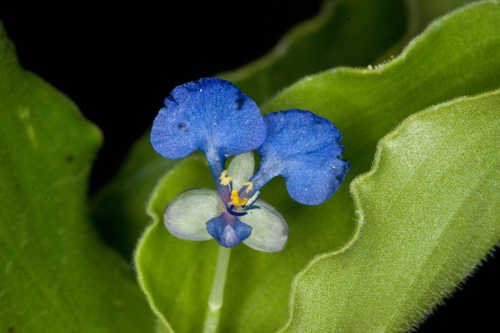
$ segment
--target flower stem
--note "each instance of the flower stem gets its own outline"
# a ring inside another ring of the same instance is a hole
[[[223,304],[224,289],[226,280],[228,266],[230,257],[231,249],[220,246],[219,249],[214,278],[213,281],[211,291],[208,302],[208,307],[205,319],[203,333],[216,333],[219,321],[221,309]]]

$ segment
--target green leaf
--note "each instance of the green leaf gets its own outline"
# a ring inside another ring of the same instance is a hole
[[[428,109],[411,117],[379,142],[374,165],[370,172],[359,177],[350,186],[364,225],[358,240],[351,248],[338,256],[326,255],[315,259],[298,277],[295,284],[291,319],[285,332],[402,332],[413,328],[480,263],[500,239],[500,190],[500,156],[497,151],[500,146],[500,90],[495,92],[470,98],[463,98]]]
[[[403,50],[414,37],[425,29],[431,21],[457,8],[473,2],[477,2],[477,0],[441,0],[437,1],[433,0],[406,0],[405,2],[407,6],[407,30],[405,36],[397,43],[385,52],[386,53],[374,62],[377,63],[382,63],[392,59]]]
[[[277,96],[265,108],[266,112],[294,108],[308,109],[333,121],[344,135],[345,155],[352,166],[347,182],[370,167],[377,141],[408,116],[429,106],[460,96],[474,94],[500,87],[500,58],[491,56],[500,53],[500,35],[491,32],[500,30],[500,5],[486,2],[470,6],[436,22],[411,44],[400,57],[382,67],[363,69],[337,69],[304,79]],[[287,304],[293,279],[315,255],[338,252],[358,232],[354,207],[346,185],[328,202],[316,207],[307,207],[296,204],[288,197],[282,180],[277,179],[263,189],[263,198],[274,206],[285,216],[290,226],[289,242],[284,251],[274,254],[259,253],[242,246],[237,247],[232,254],[225,300],[221,320],[221,332],[240,332],[273,331],[284,325],[288,317]],[[141,240],[136,259],[142,286],[160,318],[179,332],[192,332],[200,330],[215,257],[215,241],[201,243],[178,240],[169,234],[160,222],[164,207],[177,193],[190,187],[208,186],[204,179],[210,179],[206,166],[196,158],[186,160],[161,180],[152,197],[148,212],[153,218],[153,224]],[[321,304],[322,299],[313,297],[322,293],[318,284],[316,289],[307,290],[312,301]]]
[[[151,302],[153,309],[165,326],[171,327],[164,319],[165,305],[169,310],[169,316],[178,332],[201,332],[201,323],[204,317],[212,278],[214,272],[217,246],[214,242],[197,242],[182,240],[174,237],[169,234],[162,222],[163,212],[167,203],[184,190],[195,187],[213,187],[213,181],[205,160],[198,156],[185,158],[173,168],[162,178],[152,196],[147,209],[148,214],[152,217],[154,222],[146,231],[143,237],[149,239],[148,244],[142,243],[136,253],[136,267],[140,271],[139,282],[147,291],[152,299],[158,299],[162,302]]]
[[[452,10],[473,2],[477,2],[477,0],[442,0],[438,1],[432,0],[408,0],[408,7],[410,11],[411,19],[410,19],[415,25],[415,30],[417,33],[421,31],[432,21],[437,17],[449,12]]]
[[[13,48],[0,24],[0,146],[0,208],[0,304],[0,331],[5,332],[146,332],[154,330],[154,318],[135,281],[130,268],[117,254],[104,246],[87,218],[86,185],[90,167],[101,141],[100,131],[82,117],[73,103],[38,77],[24,70],[18,65]]]
[[[222,77],[233,82],[245,93],[250,96],[259,104],[268,100],[272,95],[306,75],[319,72],[339,65],[362,66],[370,63],[401,38],[405,31],[405,13],[406,9],[403,1],[395,0],[383,1],[342,0],[340,1],[325,1],[323,8],[318,17],[313,20],[301,24],[291,31],[264,57],[238,70],[222,74]]]
[[[234,72],[224,73],[218,76],[233,82],[258,103],[262,103],[280,90],[306,75],[340,65],[365,65],[373,61],[404,35],[405,25],[405,7],[403,2],[398,0],[380,0],[376,1],[354,0],[343,0],[339,1],[327,0],[324,4],[318,16],[299,25],[291,31],[264,57]],[[117,248],[128,257],[136,245],[137,240],[149,221],[144,208],[155,185],[164,173],[176,164],[161,157],[151,148],[148,132],[134,146],[123,167],[111,183],[96,198],[93,213],[93,217],[101,233],[112,246]]]

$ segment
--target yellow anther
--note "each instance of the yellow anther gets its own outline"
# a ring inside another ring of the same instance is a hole
[[[232,178],[231,176],[227,176],[227,170],[224,170],[221,174],[219,178],[220,182],[220,184],[225,185],[223,186],[229,185],[232,180]]]
[[[232,190],[231,195],[231,200],[233,205],[237,207],[240,207],[244,205],[248,202],[248,198],[240,198],[238,192],[238,190]]]
[[[246,186],[246,188],[245,192],[248,193],[250,192],[253,187],[253,183],[249,181],[247,181],[241,186]]]

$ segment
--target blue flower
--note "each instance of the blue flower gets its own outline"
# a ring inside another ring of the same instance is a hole
[[[161,109],[154,121],[151,134],[151,142],[155,150],[163,156],[170,159],[182,158],[200,149],[206,157],[218,190],[202,189],[193,189],[185,191],[172,200],[165,210],[164,221],[168,230],[176,237],[192,240],[207,240],[213,237],[221,246],[232,247],[242,242],[254,249],[269,252],[280,251],[285,246],[288,236],[288,225],[280,213],[269,204],[259,199],[260,190],[268,181],[277,176],[285,177],[287,190],[292,198],[302,204],[317,205],[331,197],[341,185],[349,168],[349,163],[341,159],[342,149],[340,132],[329,120],[317,116],[310,112],[296,109],[271,113],[263,118],[257,105],[230,82],[219,79],[207,78],[177,86],[165,100],[165,107]],[[261,158],[260,166],[255,174],[253,150],[257,150]],[[236,155],[226,169],[226,160],[232,155]]]

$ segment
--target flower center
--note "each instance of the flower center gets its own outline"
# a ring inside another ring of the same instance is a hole
[[[234,189],[233,189],[231,193],[231,200],[232,204],[236,207],[240,207],[244,205],[248,202],[248,198],[241,198],[239,195],[238,190]]]

